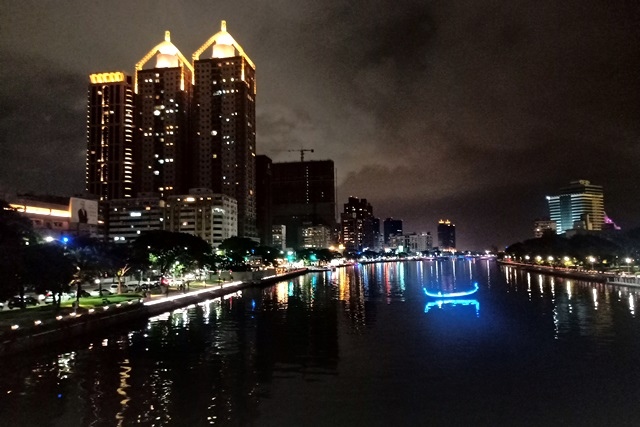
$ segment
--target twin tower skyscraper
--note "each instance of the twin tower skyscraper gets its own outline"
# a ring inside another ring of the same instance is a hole
[[[120,71],[91,74],[88,95],[87,151],[86,166],[86,191],[101,201],[157,195],[161,198],[188,193],[191,188],[207,189],[236,199],[238,206],[238,236],[256,238],[256,121],[255,108],[256,92],[255,65],[226,29],[226,22],[222,20],[221,29],[192,54],[192,61],[187,60],[171,41],[169,32],[165,32],[165,38],[136,64],[134,76]]]

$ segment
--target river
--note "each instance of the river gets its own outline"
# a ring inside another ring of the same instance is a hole
[[[403,426],[635,426],[640,424],[640,325],[638,309],[640,290],[559,278],[497,265],[493,260],[415,261],[358,265],[324,273],[312,273],[265,288],[245,289],[242,294],[210,301],[118,329],[0,361],[0,424],[15,426]],[[476,282],[479,290],[471,295],[437,299],[424,292],[471,292]]]

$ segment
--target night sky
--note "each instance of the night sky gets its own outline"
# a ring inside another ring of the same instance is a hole
[[[606,213],[626,230],[640,225],[640,3],[636,0],[605,1],[579,0],[410,1],[274,0],[267,2],[243,1],[81,1],[2,1],[0,10],[0,193],[27,191],[65,195],[83,191],[86,139],[86,93],[89,73],[120,70],[133,74],[134,64],[164,38],[164,30],[171,30],[171,40],[187,58],[220,28],[220,20],[227,20],[227,29],[257,66],[257,151],[277,161],[298,161],[300,155],[288,149],[311,148],[316,151],[305,156],[309,160],[334,159],[338,174],[338,203],[341,209],[349,195],[368,199],[381,220],[390,216],[404,220],[404,231],[436,231],[437,219],[448,218],[456,224],[459,249],[481,249],[504,245],[532,237],[532,220],[548,214],[544,196],[579,178],[604,186]]]

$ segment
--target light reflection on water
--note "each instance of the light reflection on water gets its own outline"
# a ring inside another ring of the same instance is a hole
[[[220,298],[170,312],[120,330],[103,333],[53,349],[44,349],[0,364],[0,420],[15,425],[179,425],[422,425],[427,416],[433,425],[556,425],[633,425],[624,421],[638,419],[640,395],[640,326],[635,314],[639,290],[542,275],[509,267],[499,268],[491,261],[466,259],[399,262],[360,265],[285,281],[266,288],[245,289],[242,295]],[[434,299],[425,297],[423,286],[450,292],[467,290],[476,281],[481,289],[472,298]]]

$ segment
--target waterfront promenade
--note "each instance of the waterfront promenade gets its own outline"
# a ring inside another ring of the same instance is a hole
[[[114,303],[106,303],[101,307],[75,309],[68,307],[55,312],[51,311],[43,312],[41,318],[21,315],[26,311],[15,311],[16,316],[5,318],[1,325],[0,338],[0,356],[10,355],[63,340],[94,332],[125,323],[146,318],[204,301],[236,293],[248,287],[269,285],[279,281],[305,274],[308,269],[298,269],[257,279],[240,281],[229,281],[218,283],[194,282],[183,290],[171,289],[169,293],[153,294],[146,297],[140,297]],[[105,302],[110,300],[106,297]]]
[[[516,262],[509,260],[498,260],[499,265],[510,266],[529,271],[539,272],[545,274],[582,280],[605,283],[614,285],[636,287],[640,287],[640,277],[633,275],[618,274],[600,271],[584,270],[578,270],[560,267],[555,267],[522,263]]]

